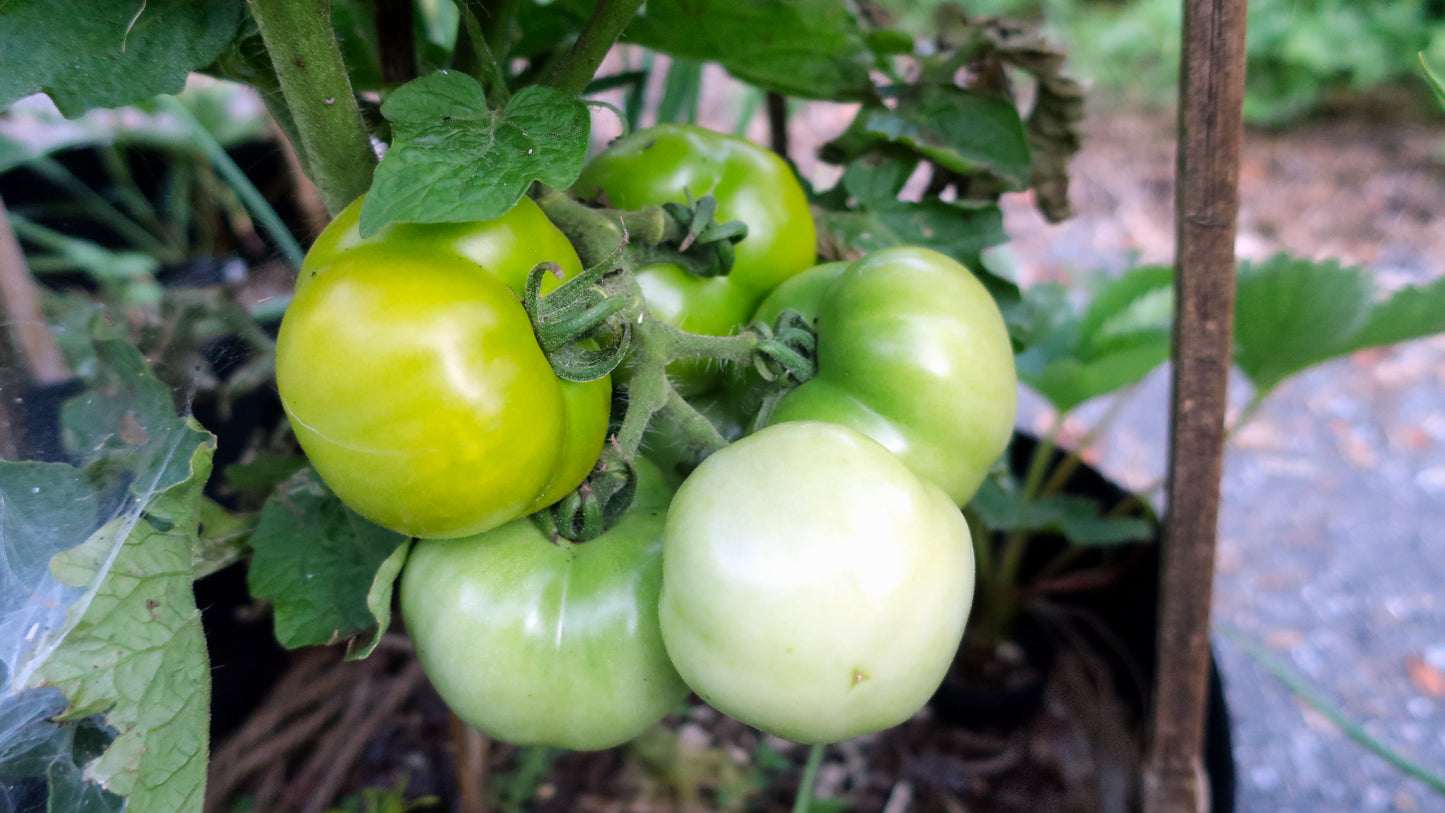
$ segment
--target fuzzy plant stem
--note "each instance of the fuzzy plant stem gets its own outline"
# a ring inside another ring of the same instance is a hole
[[[543,83],[570,96],[580,95],[591,80],[608,52],[641,6],[643,0],[599,0],[579,37],[568,52],[549,72]]]
[[[329,4],[323,0],[247,0],[269,54],[300,141],[300,151],[329,211],[334,214],[368,190],[377,160],[351,88],[349,77],[330,23]]]

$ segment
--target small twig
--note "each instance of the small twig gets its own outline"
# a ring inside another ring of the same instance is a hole
[[[337,750],[311,797],[303,809],[303,813],[322,813],[336,794],[347,774],[367,744],[383,723],[394,714],[423,681],[424,675],[419,661],[412,661],[398,677],[393,680],[389,689],[376,704],[363,706],[366,713],[354,726],[346,725],[338,728],[345,734],[342,747]]]
[[[270,732],[267,738],[237,760],[229,755],[222,773],[210,780],[207,787],[208,803],[206,807],[208,811],[226,810],[226,800],[240,783],[258,771],[285,765],[289,755],[311,742],[344,708],[345,695],[334,694],[313,712]]]
[[[458,805],[461,813],[487,813],[485,790],[487,782],[489,741],[478,731],[452,714],[450,725],[455,752],[454,760],[458,791]]]
[[[43,314],[38,289],[10,223],[4,202],[0,199],[0,304],[17,348],[23,359],[32,382],[39,385],[57,384],[71,377],[69,368],[50,331]]]

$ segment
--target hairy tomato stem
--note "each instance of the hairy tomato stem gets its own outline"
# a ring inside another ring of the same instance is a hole
[[[330,23],[329,4],[316,0],[248,0],[274,68],[293,123],[300,138],[299,151],[329,210],[334,214],[368,190],[377,160],[351,87],[349,77]]]

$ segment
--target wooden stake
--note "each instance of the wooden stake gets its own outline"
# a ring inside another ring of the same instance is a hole
[[[1144,785],[1145,813],[1189,813],[1210,809],[1201,760],[1209,668],[1209,617],[1223,452],[1227,378],[1230,362],[1234,298],[1236,225],[1245,64],[1246,0],[1184,0],[1176,194],[1176,314],[1174,335],[1171,437],[1168,487],[1169,515],[1164,541],[1159,632],[1159,654],[1150,753]]]

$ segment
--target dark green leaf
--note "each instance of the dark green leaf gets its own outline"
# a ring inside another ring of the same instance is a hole
[[[224,480],[233,488],[244,491],[259,490],[271,490],[305,467],[307,462],[304,456],[297,455],[278,458],[262,458],[248,463],[228,465],[224,470]]]
[[[758,86],[793,96],[841,101],[863,99],[871,87],[867,71],[872,59],[862,32],[846,5],[827,0],[649,0],[643,12],[626,28],[625,39],[678,57],[717,62],[734,75]]]
[[[208,66],[238,33],[244,15],[243,4],[232,0],[89,0],[82,4],[66,0],[9,0],[0,4],[0,108],[39,90],[48,93],[66,116],[76,116],[91,108],[130,105],[163,93],[178,93],[182,88],[189,72]]]
[[[819,228],[838,256],[859,255],[884,248],[901,245],[913,245],[931,248],[954,258],[978,274],[982,270],[978,256],[983,250],[1006,241],[1001,212],[996,206],[958,204],[932,198],[919,203],[895,202],[887,208],[858,211],[823,211],[818,213]]]
[[[859,113],[862,132],[875,139],[906,146],[948,170],[965,175],[988,173],[1002,180],[1008,189],[1021,190],[1027,187],[1031,170],[1028,141],[1018,110],[1010,100],[1001,97],[952,87],[924,86],[918,99],[904,98],[897,108],[867,108]]]
[[[904,150],[879,150],[863,156],[847,165],[841,180],[843,187],[850,196],[863,206],[868,208],[897,206],[899,194],[919,164],[917,157]]]
[[[379,573],[407,538],[363,519],[330,493],[313,470],[307,469],[294,476],[265,503],[259,524],[251,536],[253,555],[247,579],[253,596],[270,601],[274,607],[277,640],[289,648],[331,643],[375,628],[380,635],[382,619],[367,605],[380,581],[390,581]],[[389,577],[394,579],[402,561],[395,559]]]
[[[1258,389],[1267,392],[1288,376],[1348,351],[1371,315],[1374,287],[1369,275],[1361,269],[1343,267],[1332,261],[1314,263],[1280,254],[1260,264],[1242,264],[1238,274],[1234,336],[1234,361]]]
[[[531,86],[519,91],[501,111],[488,111],[481,85],[465,74],[452,72],[429,75],[405,84],[391,95],[381,110],[392,124],[395,140],[379,166],[361,213],[361,232],[367,236],[390,222],[460,222],[488,220],[508,212],[534,180],[562,189],[574,182],[584,163],[590,128],[590,115],[585,105],[550,88]]]
[[[1110,518],[1104,516],[1101,505],[1096,499],[1071,495],[1053,496],[1031,501],[1026,499],[1019,490],[1003,487],[995,477],[986,479],[970,505],[989,528],[996,532],[1057,533],[1079,546],[1102,546],[1153,540],[1156,531],[1154,523],[1138,517]]]

